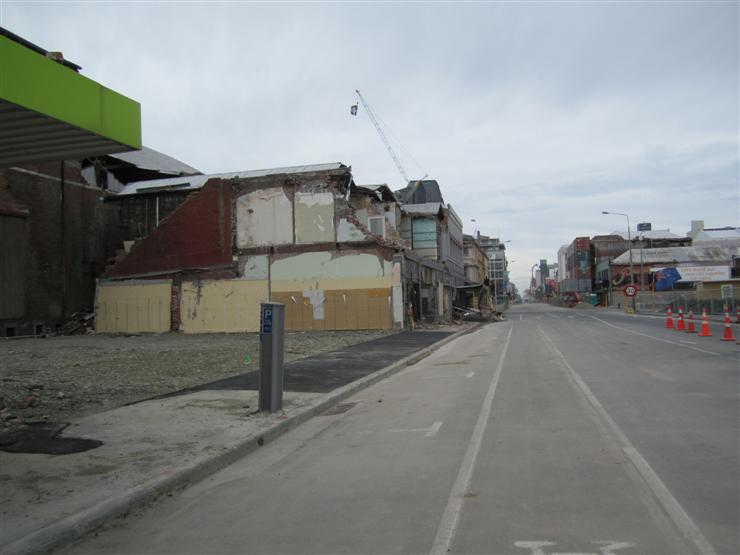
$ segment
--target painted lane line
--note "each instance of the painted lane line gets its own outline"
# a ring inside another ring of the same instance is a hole
[[[677,500],[611,417],[597,398],[546,333],[538,325],[538,330],[547,342],[559,365],[570,379],[569,383],[586,399],[600,417],[613,436],[646,484],[668,515],[675,526],[685,538],[694,544],[700,554],[705,555],[717,555],[715,550]]]
[[[472,378],[475,374],[474,370],[464,375],[459,374],[455,374],[451,375],[450,374],[431,376],[423,376],[419,379],[425,380],[442,379],[458,379],[463,377],[467,379]]]
[[[484,399],[474,430],[472,434],[456,479],[451,491],[448,502],[439,524],[435,538],[430,551],[430,555],[446,555],[452,545],[462,511],[465,493],[469,487],[486,428],[489,421],[493,400],[501,374],[513,331],[513,327],[510,328],[488,390]]]
[[[433,424],[425,434],[425,437],[434,437],[439,431],[442,426],[443,422],[439,421]]]
[[[417,433],[424,432],[425,437],[434,437],[439,431],[442,426],[443,422],[438,421],[433,423],[431,427],[425,428],[399,429],[386,430],[390,433]],[[368,430],[367,431],[363,431],[363,433],[373,433],[376,431]]]
[[[594,316],[590,317],[594,319],[616,329],[637,335],[650,338],[659,341],[679,346],[719,357],[720,353],[706,350],[699,348],[686,345],[680,342],[666,339],[635,331],[615,325]]]
[[[523,316],[524,315],[520,314],[520,319],[519,317],[520,321],[523,321]]]

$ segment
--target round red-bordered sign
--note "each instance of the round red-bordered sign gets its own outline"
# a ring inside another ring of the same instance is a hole
[[[636,296],[637,292],[637,286],[635,285],[628,285],[623,288],[623,290],[624,294],[628,297],[632,297]]]

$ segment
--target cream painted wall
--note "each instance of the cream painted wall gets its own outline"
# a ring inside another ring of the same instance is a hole
[[[186,333],[221,332],[250,332],[259,331],[259,315],[260,303],[268,300],[268,284],[266,280],[205,280],[198,282],[186,282],[182,283],[181,302],[181,330]]]
[[[390,261],[382,260],[377,256],[365,253],[354,253],[337,256],[335,252],[310,252],[274,261],[271,266],[272,290],[277,292],[313,290],[380,288],[392,286],[392,266]]]
[[[334,197],[332,192],[297,192],[295,196],[295,234],[296,244],[306,244],[326,242],[335,242],[334,221]]]
[[[242,248],[270,245],[289,244],[293,242],[293,210],[291,201],[285,194],[281,186],[277,188],[262,189],[240,196],[236,201],[237,239],[237,247]]]
[[[166,332],[170,331],[171,315],[171,293],[172,285],[170,280],[109,282],[99,282],[96,293],[96,331],[102,333],[117,333]]]

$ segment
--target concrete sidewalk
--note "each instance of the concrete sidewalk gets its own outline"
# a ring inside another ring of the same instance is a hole
[[[255,375],[239,375],[226,384],[216,383],[86,417],[73,422],[58,436],[95,439],[103,442],[101,446],[88,451],[64,455],[0,452],[0,550],[4,555],[46,552],[72,541],[111,519],[122,516],[162,495],[204,478],[308,419],[324,412],[348,396],[423,358],[444,344],[475,328],[478,324],[467,324],[458,331],[401,333],[286,365],[287,385],[282,413],[266,414],[257,412],[258,393],[251,389]],[[315,374],[308,379],[313,367]]]

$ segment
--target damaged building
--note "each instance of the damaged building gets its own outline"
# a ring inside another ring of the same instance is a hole
[[[402,216],[400,234],[411,250],[404,252],[403,278],[405,290],[416,320],[431,322],[445,321],[451,319],[454,305],[465,305],[464,288],[466,284],[463,256],[463,224],[450,204],[445,204],[437,181],[431,180],[411,181],[407,187],[394,193],[401,204]]]
[[[99,332],[150,332],[181,331],[186,333],[258,331],[259,303],[269,300],[286,304],[285,323],[288,330],[392,329],[403,326],[404,297],[401,278],[404,243],[398,230],[402,210],[387,185],[359,186],[354,183],[350,167],[338,163],[202,176],[187,176],[129,184],[111,202],[118,206],[122,222],[132,235],[126,252],[104,275],[98,284],[96,303],[96,327]],[[156,214],[140,226],[142,211]]]

